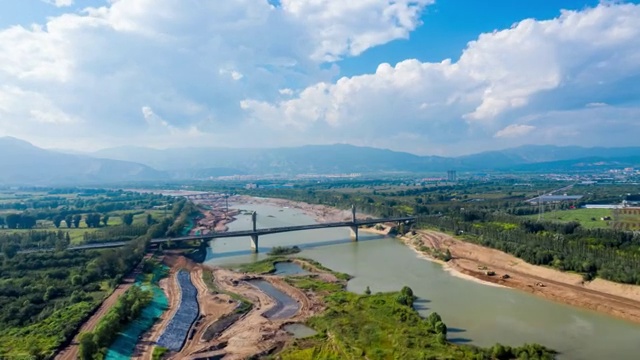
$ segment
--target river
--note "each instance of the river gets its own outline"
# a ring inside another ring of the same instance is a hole
[[[271,247],[298,245],[303,251],[298,255],[313,259],[334,270],[351,274],[355,277],[348,283],[348,290],[362,294],[368,285],[372,292],[385,291],[398,291],[404,285],[410,286],[418,297],[416,307],[424,317],[434,310],[439,313],[449,328],[448,340],[459,343],[469,343],[481,346],[490,346],[498,342],[509,345],[521,345],[528,342],[540,343],[563,353],[558,358],[571,360],[636,359],[640,350],[640,326],[601,314],[553,302],[515,290],[488,286],[451,276],[439,265],[420,258],[415,252],[395,239],[360,232],[360,242],[350,242],[348,228],[304,231],[263,236],[259,239],[260,254],[251,254],[249,237],[211,240],[206,262],[213,265],[239,264],[264,258]],[[236,205],[236,209],[251,210],[258,212],[257,227],[262,228],[316,223],[314,219],[295,209],[274,207],[269,205]],[[229,224],[229,230],[248,230],[251,226],[250,215],[239,215],[237,220]]]

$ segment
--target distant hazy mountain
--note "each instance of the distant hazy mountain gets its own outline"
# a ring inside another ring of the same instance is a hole
[[[339,173],[412,172],[416,173],[441,172],[448,170],[473,171],[488,171],[493,170],[508,171],[527,164],[539,164],[531,169],[544,170],[546,162],[552,162],[551,167],[556,168],[563,164],[554,162],[587,158],[610,159],[623,158],[628,159],[640,155],[640,147],[630,148],[594,148],[527,145],[516,148],[481,153],[453,158],[433,156],[422,156],[389,150],[338,144],[340,145],[319,145],[290,148],[257,149],[203,148],[183,148],[160,150],[136,147],[124,147],[107,149],[91,154],[94,156],[142,163],[158,169],[171,171],[191,169],[223,168],[230,172],[254,174],[285,173],[291,174],[310,173]],[[569,161],[566,166],[573,164]]]
[[[100,183],[164,179],[168,176],[164,173],[153,169],[145,165],[117,160],[99,159],[81,155],[64,154],[36,147],[25,141],[9,137],[1,137],[0,142],[0,152],[3,156],[0,165],[0,184],[17,185],[56,185]]]
[[[495,168],[502,168],[510,166],[525,164],[541,163],[592,158],[608,159],[617,158],[627,158],[636,156],[640,156],[640,147],[603,148],[599,147],[588,148],[575,146],[569,146],[563,147],[547,145],[526,145],[520,147],[496,151],[484,152],[457,158],[466,164],[479,163],[485,166]]]
[[[311,173],[394,172],[423,172],[431,170],[427,166],[445,168],[450,159],[437,157],[423,157],[412,154],[381,149],[343,145],[313,145],[291,148],[255,149],[205,148],[183,148],[162,150],[134,147],[122,147],[102,150],[91,154],[94,156],[143,163],[161,170],[173,170],[208,168],[218,168],[235,169],[238,173],[263,174],[286,173],[290,174]]]
[[[544,172],[548,173],[557,172],[570,172],[574,173],[581,172],[590,172],[598,170],[605,170],[615,168],[628,168],[626,167],[640,168],[640,156],[630,156],[628,157],[591,157],[575,159],[536,163],[524,164],[516,165],[509,167],[509,170],[516,172],[534,172],[539,173]]]
[[[119,182],[205,179],[221,176],[253,174],[299,174],[362,173],[366,174],[403,173],[443,173],[448,170],[472,171],[531,172],[571,172],[599,170],[624,167],[640,167],[640,148],[595,148],[540,146],[526,146],[453,158],[433,156],[422,156],[389,150],[347,145],[325,145],[267,149],[191,148],[158,150],[139,147],[124,147],[108,149],[85,155],[80,155],[42,149],[16,138],[0,138],[0,153],[3,154],[0,175],[0,184],[35,185],[103,184]]]

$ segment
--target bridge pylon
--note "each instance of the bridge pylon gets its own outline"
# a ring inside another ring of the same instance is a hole
[[[253,252],[254,253],[258,253],[259,244],[258,235],[254,234],[250,236],[251,238],[251,248]],[[257,229],[257,214],[254,210],[254,212],[252,212],[252,228],[255,233]]]

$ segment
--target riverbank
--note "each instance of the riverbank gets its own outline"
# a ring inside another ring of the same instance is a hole
[[[503,286],[520,290],[555,301],[604,313],[635,322],[640,324],[640,286],[620,284],[600,279],[585,283],[580,275],[568,273],[545,267],[532,265],[518,258],[494,249],[487,248],[457,239],[450,235],[430,230],[419,230],[415,234],[399,238],[424,258],[442,264],[448,272],[455,276],[462,277],[486,284]],[[420,250],[422,246],[441,252],[449,250],[452,257],[448,262],[433,258],[426,252]]]
[[[620,284],[600,279],[585,283],[580,275],[562,272],[554,269],[529,264],[518,258],[502,252],[460,240],[443,233],[421,230],[414,236],[400,238],[422,258],[440,263],[449,274],[456,277],[490,286],[515,288],[548,299],[566,304],[604,313],[635,322],[640,324],[640,286]],[[262,204],[296,209],[320,222],[344,221],[351,218],[351,211],[338,209],[323,205],[310,204],[283,199],[267,198],[254,198],[246,196],[233,197],[233,203],[237,205],[248,204]],[[421,246],[444,252],[448,248],[454,258],[448,262],[434,258],[430,253],[419,250]],[[385,224],[384,229],[368,228],[359,231],[388,235],[392,227]],[[357,214],[358,218],[366,218],[367,214]],[[487,275],[492,270],[495,275]]]
[[[238,196],[233,198],[233,204],[265,204],[279,207],[296,209],[313,218],[319,223],[328,222],[334,222],[347,221],[351,220],[352,215],[350,210],[343,210],[323,205],[311,204],[283,199],[271,198],[260,198],[245,196]],[[358,219],[364,219],[369,215],[357,213],[356,215]]]

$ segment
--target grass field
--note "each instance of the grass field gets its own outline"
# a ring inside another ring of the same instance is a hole
[[[9,233],[15,233],[33,231],[55,231],[60,230],[64,232],[68,232],[71,240],[71,245],[77,245],[83,242],[85,233],[95,232],[96,231],[103,228],[88,228],[84,220],[84,216],[78,228],[72,227],[69,229],[64,221],[61,223],[60,228],[55,228],[52,221],[46,220],[37,220],[37,226],[33,229],[0,229],[0,232]],[[139,213],[134,216],[133,225],[141,225],[146,223],[147,213],[151,213],[153,218],[157,221],[161,221],[164,217],[165,213],[163,210],[136,210],[134,211],[127,211],[113,212],[109,214],[108,227],[118,226],[122,225],[122,215],[126,213],[136,212]]]
[[[543,219],[549,221],[567,222],[576,221],[580,223],[585,228],[609,228],[609,222],[601,220],[602,217],[612,216],[612,209],[580,209],[564,210],[549,212],[543,214]],[[534,215],[528,215],[527,218],[538,219],[538,214]]]

